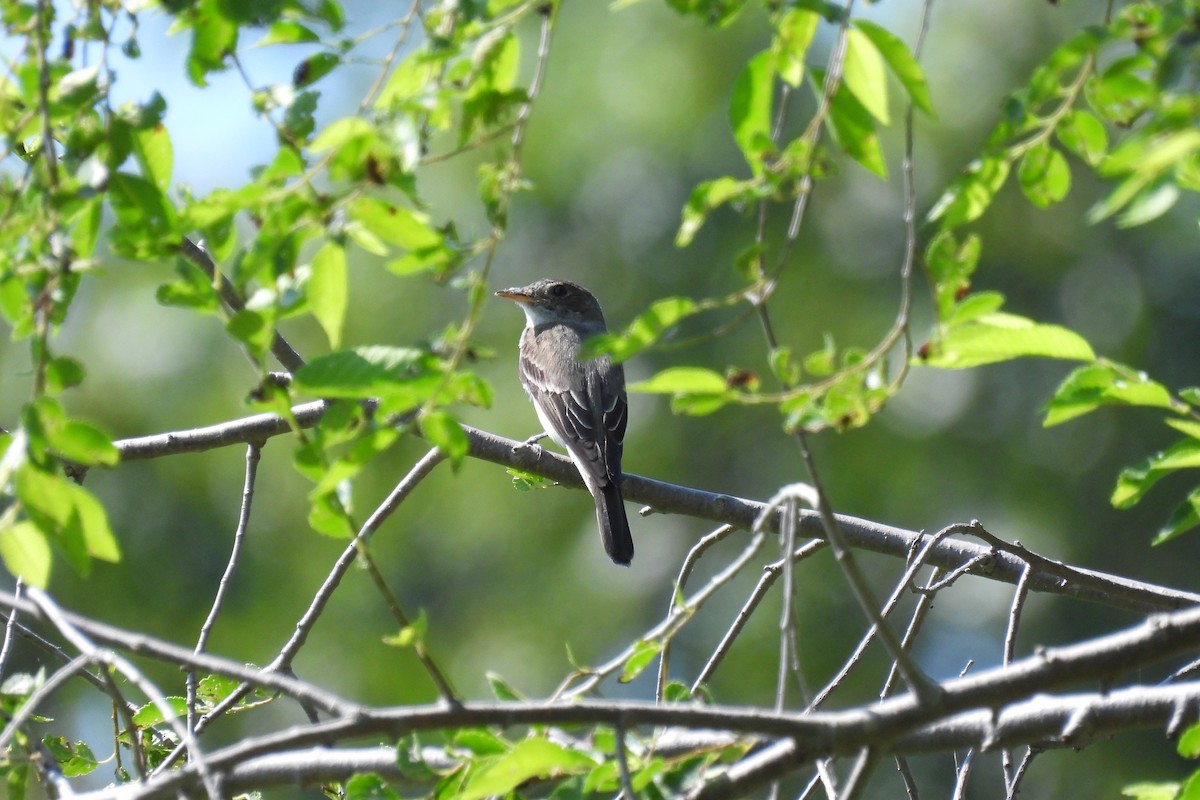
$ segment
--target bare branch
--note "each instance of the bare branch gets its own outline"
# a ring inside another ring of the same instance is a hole
[[[1037,562],[1028,587],[1033,591],[1064,595],[1141,613],[1177,609],[1200,604],[1200,594],[1165,587],[1045,560]],[[628,501],[650,505],[657,513],[675,513],[749,529],[767,506],[763,503],[726,494],[708,492],[626,473],[621,487]],[[261,414],[212,426],[124,440],[114,442],[125,460],[163,457],[180,453],[196,452],[268,438],[289,432],[288,423],[276,414]],[[528,471],[574,488],[585,488],[571,460],[542,448],[518,448],[519,442],[464,425],[472,457]],[[953,539],[937,543],[925,563],[951,570],[979,558],[970,568],[970,573],[1015,585],[1028,562],[1029,550],[1021,557]],[[834,515],[849,546],[905,559],[927,541],[928,535],[845,515]],[[319,420],[327,405],[321,400],[292,407],[293,416],[301,426],[312,426]],[[799,535],[824,538],[817,512],[800,511]],[[975,530],[971,524],[952,526],[954,534],[970,533]],[[768,530],[778,532],[778,518],[767,520]]]

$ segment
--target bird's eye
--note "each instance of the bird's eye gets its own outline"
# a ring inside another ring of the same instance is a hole
[[[568,291],[566,286],[562,284],[555,284],[549,290],[552,295],[560,298],[565,297]]]

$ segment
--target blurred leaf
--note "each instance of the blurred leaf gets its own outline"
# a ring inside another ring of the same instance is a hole
[[[1186,729],[1176,742],[1176,750],[1179,755],[1185,758],[1196,758],[1200,757],[1200,724],[1194,723]]]
[[[1001,312],[981,316],[970,322],[950,329],[921,363],[939,368],[965,368],[1000,362],[1022,357],[1043,357],[1073,360],[1090,361],[1095,359],[1095,355],[1088,343],[1076,333],[1060,326],[1038,323],[1026,318]]]
[[[1025,195],[1035,205],[1045,208],[1061,201],[1069,191],[1071,179],[1069,167],[1062,154],[1043,142],[1029,149],[1022,158],[1018,170],[1018,180]]]
[[[1193,529],[1200,525],[1200,488],[1189,494],[1187,498],[1174,509],[1151,543],[1153,547],[1164,544]]]
[[[54,758],[65,777],[71,778],[89,774],[100,765],[87,743],[79,741],[72,742],[61,736],[45,735],[42,742]]]
[[[140,727],[150,727],[162,724],[165,720],[163,712],[156,703],[146,703],[135,712],[133,722]],[[187,702],[185,697],[175,696],[168,696],[164,698],[177,719],[185,719],[187,712]]]
[[[313,359],[294,374],[293,386],[298,391],[321,397],[338,398],[369,398],[384,394],[409,377],[424,374],[428,371],[428,354],[416,349],[375,346],[326,354]]]
[[[872,38],[858,27],[850,27],[847,32],[845,56],[843,66],[843,82],[868,113],[882,124],[887,125],[890,121],[888,106],[887,79],[884,61]]]
[[[325,332],[331,347],[336,349],[339,345],[348,301],[348,272],[345,251],[341,245],[333,241],[328,241],[318,250],[313,259],[306,293],[309,307]]]
[[[772,51],[775,61],[775,69],[782,80],[794,88],[798,88],[803,79],[805,60],[808,49],[814,37],[820,21],[819,15],[812,11],[804,8],[788,8],[782,15],[777,25],[772,43]]]
[[[253,46],[260,47],[275,44],[283,44],[317,42],[321,39],[316,33],[306,26],[293,20],[276,20],[270,27],[266,35]]]
[[[595,766],[595,762],[586,756],[539,737],[532,737],[519,742],[508,752],[494,759],[470,778],[459,796],[460,800],[477,800],[494,795],[504,795],[532,778],[544,778],[553,775],[564,775],[579,774]]]
[[[411,250],[419,250],[444,245],[445,237],[433,227],[427,215],[369,197],[360,197],[350,207],[350,218],[361,223],[374,234],[384,241]]]
[[[1093,114],[1083,110],[1073,110],[1061,121],[1056,129],[1056,133],[1061,143],[1091,166],[1095,167],[1104,157],[1108,149],[1108,139],[1105,127]]]
[[[667,394],[678,393],[724,393],[727,389],[726,380],[722,375],[710,369],[695,367],[672,367],[661,371],[648,380],[631,383],[627,389],[632,392]]]
[[[411,647],[424,642],[428,627],[428,618],[422,608],[416,620],[395,634],[383,637],[384,643],[390,646],[399,647]]]
[[[832,99],[826,123],[834,141],[844,152],[864,167],[881,178],[887,179],[887,169],[872,116],[851,91],[838,91]],[[823,72],[813,69],[814,85],[819,93],[825,78]]]
[[[493,732],[483,728],[465,728],[455,732],[453,736],[453,742],[456,747],[461,747],[469,750],[476,755],[496,755],[507,752],[511,749],[512,745],[504,739]]]
[[[730,100],[729,117],[734,136],[754,175],[760,175],[764,168],[764,155],[774,147],[771,137],[771,114],[774,89],[774,59],[770,51],[763,51],[751,58],[735,82]]]
[[[1125,509],[1137,504],[1152,487],[1165,476],[1180,469],[1200,467],[1200,442],[1191,438],[1178,441],[1165,450],[1152,455],[1142,461],[1139,465],[1122,470],[1110,501],[1114,507]]]
[[[623,665],[622,672],[618,680],[622,683],[630,682],[644,671],[662,651],[663,644],[658,641],[644,641],[637,642],[633,652]]]
[[[46,377],[47,391],[52,394],[58,394],[68,388],[81,384],[86,373],[83,366],[77,359],[65,356],[59,356],[49,359],[46,365]]]
[[[459,466],[469,452],[470,442],[461,425],[449,414],[442,410],[432,410],[422,414],[420,420],[421,433],[424,438],[439,449],[451,462],[454,467]]]
[[[341,61],[340,57],[335,53],[321,52],[308,57],[297,66],[293,73],[293,85],[297,88],[302,88],[312,85],[337,67]]]
[[[7,527],[0,526],[0,556],[9,572],[14,576],[22,578],[28,584],[43,589],[47,587],[51,570],[52,558],[51,549],[46,534],[30,521],[19,521]]]
[[[342,539],[352,538],[356,533],[341,502],[335,494],[329,493],[311,499],[308,521],[313,530],[324,535]]]
[[[937,201],[928,214],[928,220],[940,222],[944,230],[954,228],[973,221],[982,216],[1007,178],[1011,164],[1005,157],[992,155],[973,161]]]
[[[653,344],[669,329],[684,319],[702,310],[696,302],[687,297],[667,297],[659,300],[652,304],[648,310],[639,316],[621,334],[611,333],[598,335],[585,341],[580,356],[586,359],[609,355],[615,364],[624,361]]]
[[[91,557],[113,562],[120,561],[119,547],[110,527],[103,507],[89,491],[56,474],[45,472],[27,462],[18,469],[16,475],[17,496],[30,519],[58,546],[73,568],[82,575],[89,574]]]
[[[876,23],[861,18],[854,21],[855,28],[869,39],[905,89],[913,105],[932,119],[936,117],[923,69],[913,56],[908,47],[900,38]],[[881,119],[886,125],[887,119]]]
[[[144,177],[149,180],[161,191],[167,191],[171,180],[173,161],[173,149],[167,129],[164,125],[160,124],[153,127],[137,130],[133,136],[135,154]]]
[[[1134,798],[1138,800],[1181,800],[1178,795],[1182,785],[1178,783],[1162,782],[1155,783],[1149,782],[1139,782],[1122,787],[1121,792],[1122,796]]]
[[[486,674],[486,678],[494,696],[501,701],[522,701],[526,698],[511,686],[506,679],[494,672],[488,671]]]
[[[226,330],[234,338],[244,343],[255,358],[260,360],[266,355],[274,338],[274,315],[263,310],[242,309],[234,314],[226,324]]]
[[[401,795],[391,788],[379,775],[371,773],[353,775],[350,779],[345,782],[342,800],[401,800]]]
[[[746,202],[762,194],[757,184],[753,181],[742,181],[729,177],[722,177],[698,184],[689,197],[683,208],[681,225],[676,235],[675,245],[681,248],[689,245],[712,211],[730,202]]]
[[[1062,423],[1106,405],[1130,405],[1174,409],[1174,402],[1168,390],[1142,373],[1109,362],[1103,362],[1079,367],[1067,376],[1043,409],[1046,415],[1043,424],[1047,427]]]
[[[1150,222],[1166,213],[1175,205],[1181,194],[1179,189],[1174,183],[1163,183],[1156,187],[1145,190],[1137,194],[1117,220],[1118,227],[1125,228],[1135,227]]]

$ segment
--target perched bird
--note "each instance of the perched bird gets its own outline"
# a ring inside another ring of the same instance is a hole
[[[634,556],[634,548],[620,488],[623,439],[627,424],[627,406],[623,369],[605,357],[582,360],[580,356],[581,345],[587,338],[607,331],[599,301],[587,290],[573,282],[543,278],[527,286],[500,290],[496,295],[519,303],[528,320],[519,343],[519,377],[534,405],[546,433],[568,452],[594,499],[600,532],[605,550],[614,563],[628,565]]]

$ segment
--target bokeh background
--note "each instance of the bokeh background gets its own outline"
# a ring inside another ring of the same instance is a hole
[[[750,220],[723,209],[685,251],[672,245],[681,205],[697,181],[745,171],[725,118],[730,88],[745,59],[768,44],[762,17],[753,10],[719,31],[678,16],[657,0],[642,0],[614,10],[603,3],[566,2],[560,10],[543,93],[533,112],[522,162],[533,189],[518,196],[490,281],[496,289],[549,275],[578,280],[598,293],[611,324],[620,326],[662,295],[721,295],[738,283],[731,259],[754,235]],[[1041,427],[1039,408],[1071,365],[1030,360],[963,372],[914,369],[903,391],[868,428],[814,439],[823,476],[838,511],[917,530],[978,518],[992,531],[1060,560],[1185,588],[1196,589],[1196,536],[1152,550],[1148,541],[1189,486],[1169,480],[1133,511],[1115,511],[1107,503],[1117,472],[1171,440],[1155,414],[1126,410],[1099,413],[1050,430]],[[530,696],[547,696],[572,667],[609,658],[665,613],[680,559],[709,526],[696,520],[658,515],[632,521],[639,554],[630,570],[611,566],[599,546],[587,495],[558,488],[517,493],[502,468],[469,461],[457,473],[441,466],[376,536],[374,553],[408,610],[429,616],[429,648],[466,696],[487,697],[486,673],[494,670]],[[1005,292],[1010,311],[1080,330],[1106,356],[1137,366],[1175,389],[1199,383],[1200,314],[1194,201],[1142,229],[1086,225],[1085,211],[1105,190],[1073,161],[1075,184],[1067,201],[1049,211],[1036,210],[1010,185],[980,225],[985,253],[974,286]],[[88,379],[65,398],[69,408],[123,438],[236,419],[257,375],[214,320],[156,304],[153,290],[171,277],[171,265],[108,261],[83,286],[56,348],[85,362]],[[94,471],[87,481],[107,505],[126,554],[121,565],[99,565],[87,580],[58,567],[51,588],[64,605],[191,646],[227,559],[240,501],[245,451],[234,448]],[[899,129],[884,134],[892,180],[883,182],[850,163],[820,184],[771,310],[785,340],[798,354],[817,350],[828,331],[843,345],[872,346],[896,314],[903,240]],[[1000,4],[974,1],[936,4],[923,59],[939,118],[916,120],[916,174],[921,214],[979,148],[1005,97],[1060,40],[1104,11],[1098,2]],[[272,659],[344,545],[307,528],[306,482],[290,465],[293,443],[279,437],[264,449],[248,548],[210,649],[256,664]],[[213,75],[208,90],[189,85],[183,66],[187,42],[167,35],[167,18],[144,13],[138,34],[144,57],[117,65],[116,98],[143,100],[161,90],[175,154],[174,184],[200,193],[239,185],[273,150],[274,132],[253,114],[248,91],[236,72]],[[661,397],[634,396],[625,469],[667,481],[761,499],[806,476],[796,447],[771,409],[728,409],[704,418],[674,418]],[[390,621],[364,574],[355,571],[343,584],[297,664],[298,674],[345,695],[380,704],[431,701],[434,690],[409,653],[383,645]],[[404,344],[432,337],[465,313],[465,297],[455,287],[390,275],[370,256],[355,259],[346,345]],[[1026,782],[1025,796],[1115,796],[1123,782],[1180,777],[1188,769],[1159,731],[1040,757]],[[968,579],[940,599],[919,646],[920,660],[938,678],[998,664],[1011,588]],[[834,672],[865,627],[831,558],[821,555],[798,569],[800,652],[809,682],[818,686]],[[464,411],[464,421],[516,439],[532,435],[538,422],[515,377],[516,341],[523,319],[508,303],[493,302],[475,336],[494,356],[473,365],[496,389],[493,409]],[[723,703],[770,703],[775,688],[777,594],[760,611],[711,687]],[[1033,598],[1027,609],[1018,651],[1097,634],[1134,621],[1126,614],[1062,599]],[[647,352],[626,366],[632,380],[672,365],[736,366],[768,375],[760,331],[752,324],[703,345]],[[469,155],[426,170],[419,179],[435,215],[476,236],[485,232],[474,189],[477,157]],[[753,568],[710,603],[677,642],[672,667],[682,681],[695,676],[758,577]],[[355,484],[355,511],[363,519],[426,448],[408,439],[378,460]],[[31,384],[26,342],[0,344],[0,425],[11,426]],[[321,124],[351,113],[375,72],[365,64],[319,82]],[[59,712],[102,755],[110,750],[108,709],[64,691]],[[285,81],[310,48],[247,48],[242,61],[256,85]],[[921,6],[897,0],[861,10],[912,43]],[[948,757],[913,762],[928,796],[948,795],[954,774]],[[884,659],[876,652],[835,704],[864,701],[874,693]],[[387,4],[348,0],[351,28],[365,30],[403,12]],[[313,324],[299,323],[282,330],[307,358],[329,347]],[[968,796],[1001,796],[996,759],[978,762]],[[883,594],[903,569],[896,561],[867,555],[865,565]],[[233,719],[213,730],[218,741],[254,732],[258,723]],[[746,540],[737,536],[706,558],[708,573],[727,561]],[[896,797],[900,785],[881,767],[871,796]],[[917,279],[916,339],[930,322],[923,283]],[[609,695],[651,697],[649,674]],[[822,63],[833,41],[823,27],[809,60]],[[182,693],[182,676],[147,665],[151,675]],[[683,332],[697,333],[726,319],[704,316]],[[279,705],[276,718],[301,721],[300,710]],[[380,55],[390,42],[373,39],[362,53]],[[528,75],[536,31],[523,40]]]

